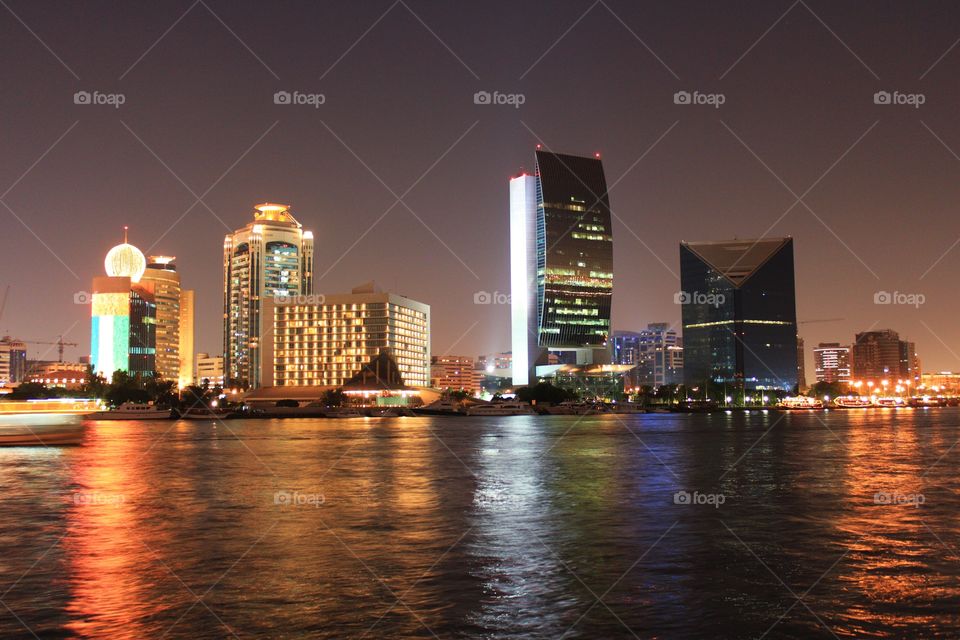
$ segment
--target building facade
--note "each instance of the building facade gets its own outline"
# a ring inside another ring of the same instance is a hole
[[[619,331],[615,332],[612,341],[613,363],[621,365],[629,365],[633,367],[627,375],[629,385],[633,387],[646,386],[657,387],[670,384],[679,384],[683,382],[683,339],[666,323],[650,323],[646,329],[638,332]]]
[[[920,363],[913,343],[909,341],[902,341],[896,331],[888,329],[857,333],[852,349],[853,357],[853,375],[859,381],[881,384],[885,381],[889,384],[895,384],[897,380],[911,379],[911,385],[920,378]]]
[[[272,326],[271,339],[264,342],[261,377],[264,386],[341,386],[382,353],[387,351],[398,366],[404,384],[410,387],[425,387],[430,385],[430,306],[396,294],[378,291],[371,282],[347,294],[310,296],[305,301],[290,297],[269,299],[264,306],[264,316]]]
[[[182,289],[180,296],[179,335],[179,360],[178,385],[181,389],[193,383],[195,379],[195,294],[193,290]]]
[[[294,217],[288,205],[266,203],[255,206],[254,220],[244,227],[225,237],[223,259],[224,281],[224,357],[227,377],[243,386],[260,387],[261,353],[263,338],[261,316],[264,301],[271,298],[281,299],[311,294],[312,289],[313,249],[313,232],[303,230],[301,225]]]
[[[681,291],[676,294],[675,301],[681,305],[684,347],[684,382],[689,387],[725,388],[730,392],[765,389],[791,391],[798,385],[797,340],[793,247],[792,238],[715,242],[680,243]]]
[[[223,388],[225,380],[224,371],[224,360],[223,356],[212,356],[206,353],[198,353],[196,357],[196,368],[195,377],[197,385]]]
[[[91,317],[91,347],[90,362],[94,371],[109,380],[115,371],[121,370],[133,375],[153,376],[156,369],[156,302],[150,285],[140,283],[146,267],[146,260],[141,251],[127,242],[125,229],[123,244],[114,247],[109,251],[105,260],[106,276],[95,277],[92,284]]]
[[[445,356],[431,356],[431,388],[465,391],[471,394],[478,394],[481,390],[481,379],[484,371],[477,369],[473,358],[466,356]]]
[[[180,372],[180,317],[181,293],[180,278],[177,272],[174,256],[150,256],[147,260],[147,265],[141,280],[144,287],[152,291],[156,306],[156,372],[162,379],[178,381]]]
[[[832,383],[843,383],[851,380],[851,370],[850,347],[836,343],[820,343],[814,350],[815,376],[817,382]]]
[[[9,336],[4,336],[0,341],[0,386],[16,385],[26,380],[27,372],[27,347],[25,343],[14,339]]]
[[[564,364],[602,364],[610,362],[608,345],[613,287],[612,233],[610,206],[602,163],[600,159],[567,155],[537,150],[535,176],[524,173],[510,180],[511,316],[514,385],[527,385],[536,375],[536,366],[548,364],[547,354],[553,352]]]

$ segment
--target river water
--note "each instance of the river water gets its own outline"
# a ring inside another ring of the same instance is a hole
[[[651,414],[638,416],[366,419],[203,422],[92,422],[82,447],[0,449],[0,638],[300,638],[705,638],[960,637],[960,409],[878,410],[815,413]]]

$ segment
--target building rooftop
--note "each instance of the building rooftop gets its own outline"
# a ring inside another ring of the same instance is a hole
[[[706,242],[682,242],[680,246],[685,246],[738,287],[754,273],[784,246],[793,240],[789,237],[783,238],[772,238]]]

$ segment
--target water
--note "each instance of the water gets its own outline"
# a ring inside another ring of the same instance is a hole
[[[960,409],[801,413],[485,418],[429,418],[204,422],[100,422],[92,426],[83,447],[0,449],[0,637],[221,638],[227,637],[318,638],[709,638],[956,637],[960,634],[960,481],[955,474],[960,453]]]

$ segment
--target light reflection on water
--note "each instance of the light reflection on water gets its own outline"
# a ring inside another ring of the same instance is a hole
[[[960,410],[944,409],[799,413],[437,419],[433,418],[204,422],[94,423],[83,447],[0,449],[0,595],[0,636],[148,638],[298,637],[616,637],[826,637],[957,637],[960,612],[957,467]],[[677,491],[723,497],[723,504],[674,504]]]

